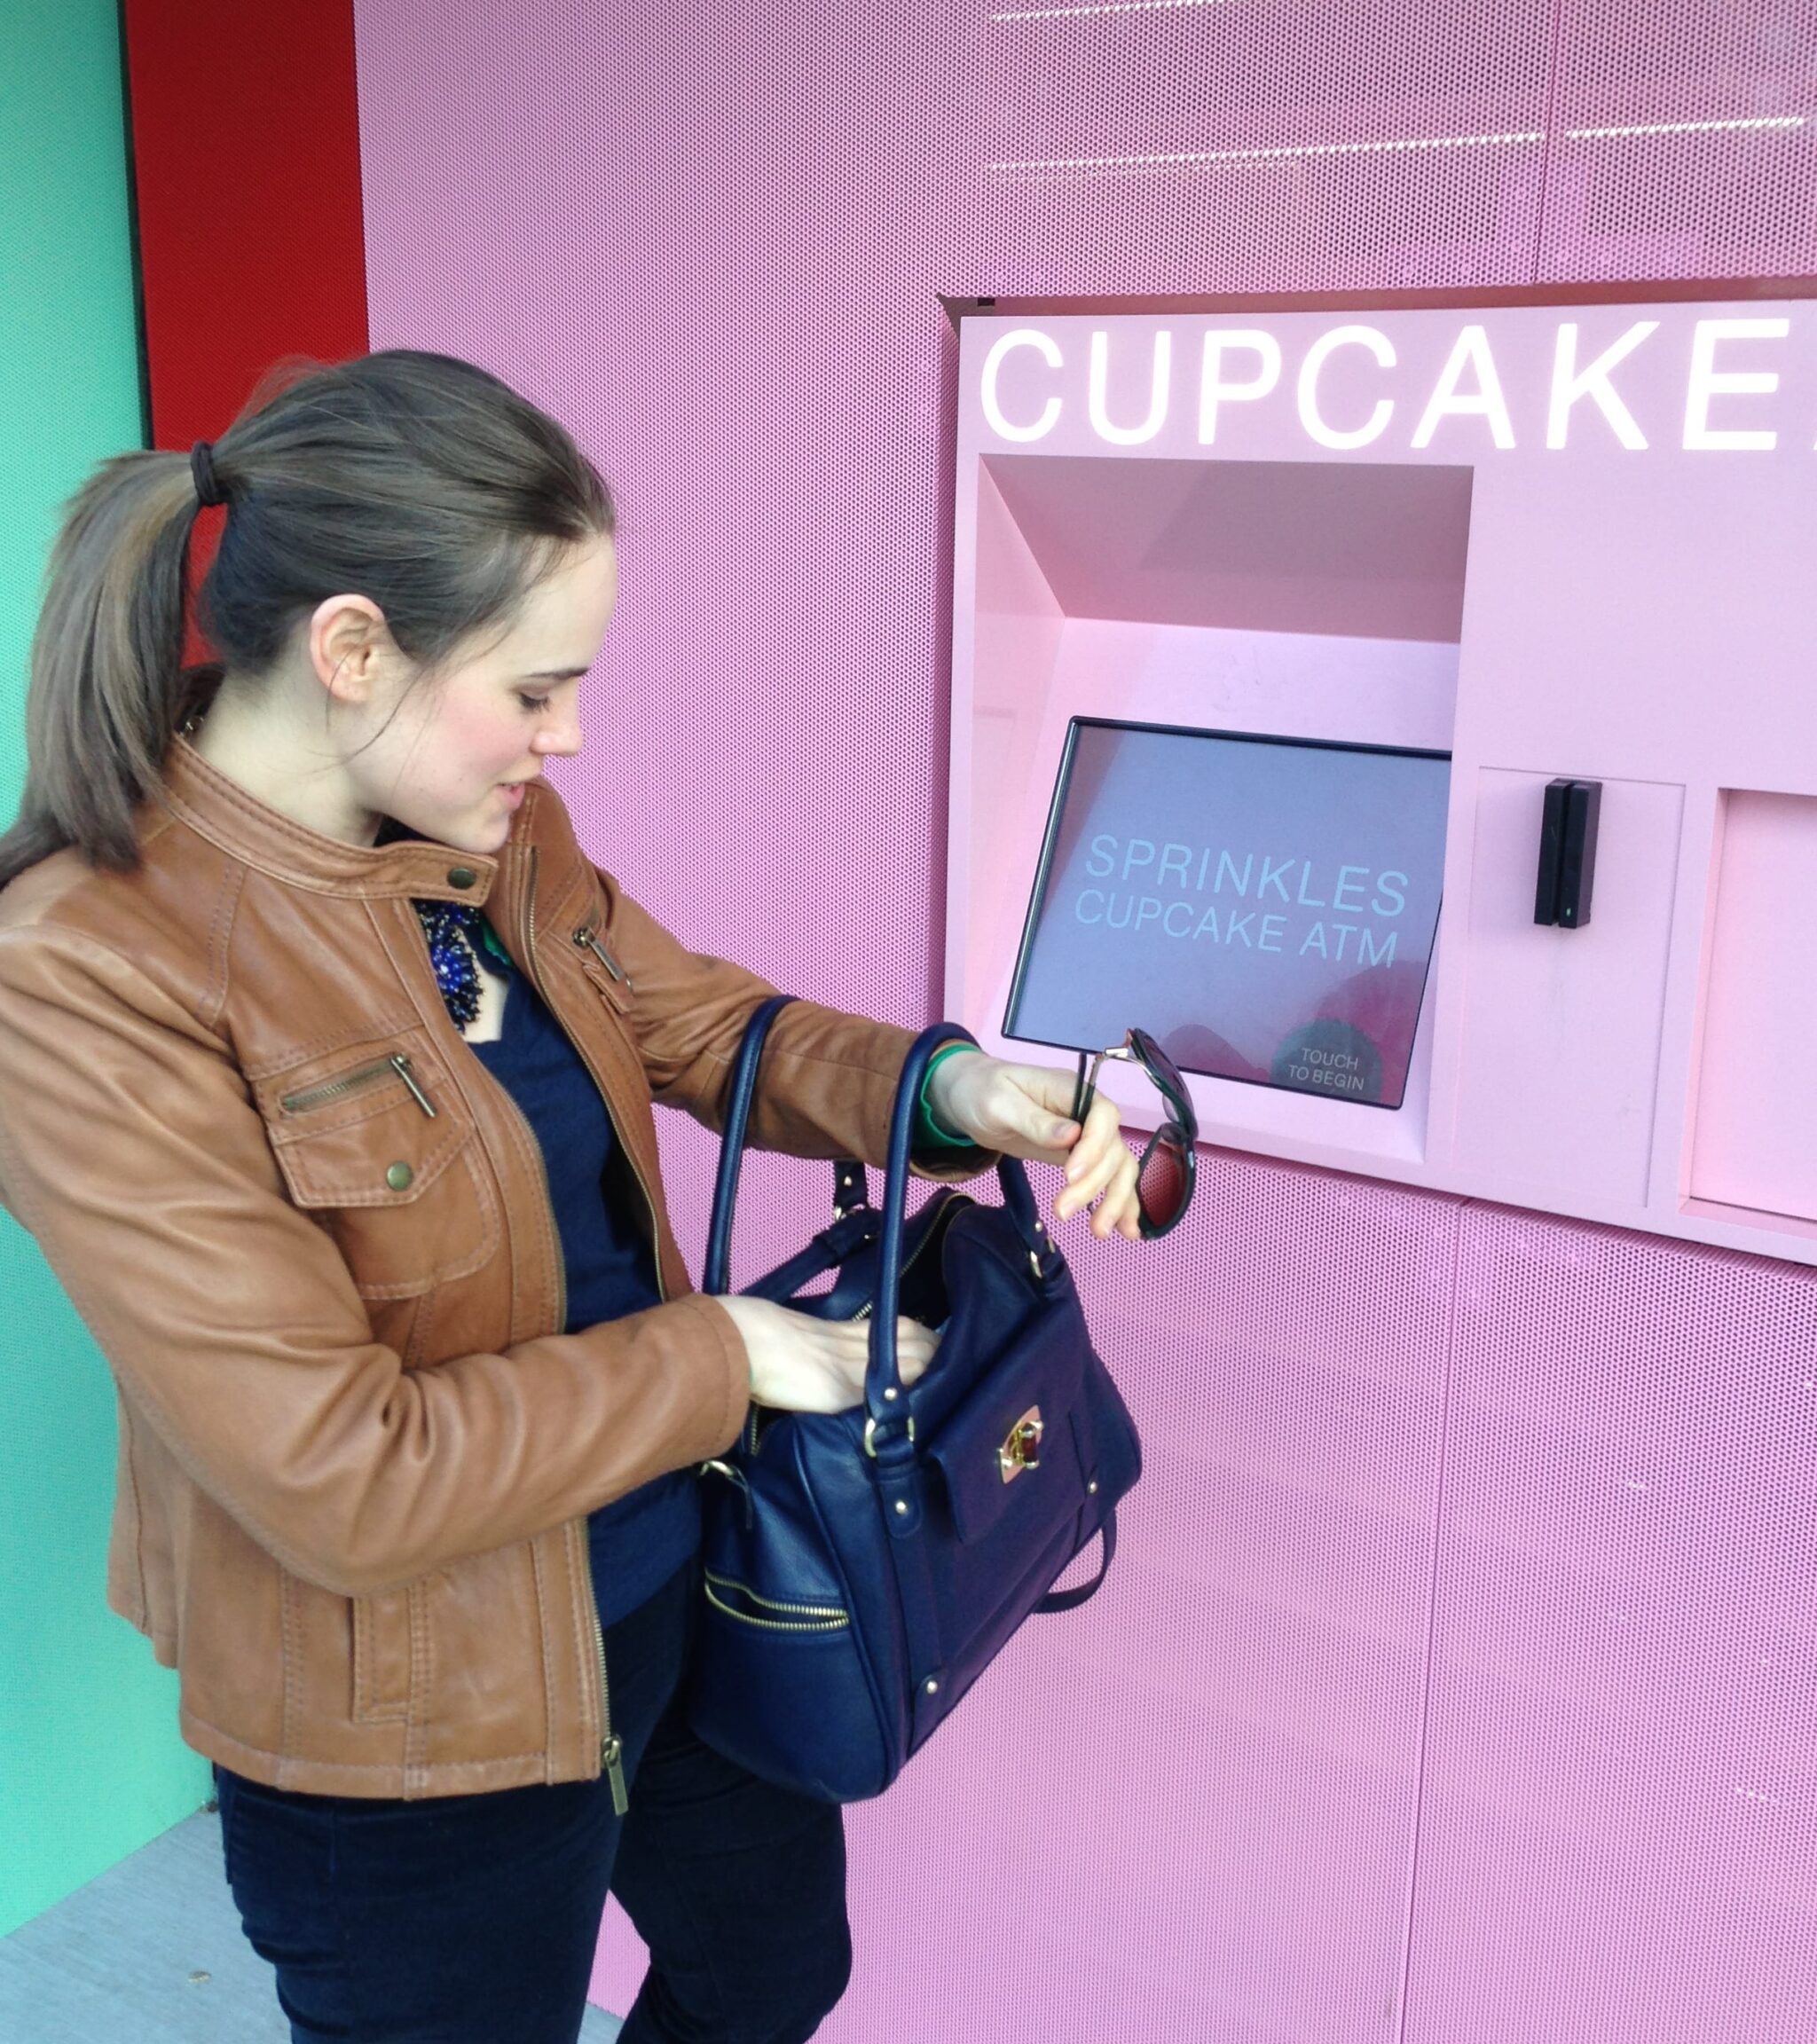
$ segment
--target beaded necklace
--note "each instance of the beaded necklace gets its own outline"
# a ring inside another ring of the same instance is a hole
[[[437,982],[451,1019],[463,1031],[477,1018],[481,1003],[480,963],[496,977],[504,977],[509,963],[479,908],[468,904],[418,899],[413,904],[422,924]]]

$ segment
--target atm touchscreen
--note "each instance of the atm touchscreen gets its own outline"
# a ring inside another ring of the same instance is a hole
[[[1005,1037],[1076,1050],[1116,1044],[1133,1023],[1148,1029],[1184,1071],[1388,1108],[1402,1105],[1436,933],[1444,855],[1451,758],[1437,752],[1079,719],[1070,724],[1004,1023]]]

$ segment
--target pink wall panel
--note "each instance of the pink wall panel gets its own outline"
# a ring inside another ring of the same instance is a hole
[[[1809,2037],[1817,2001],[1817,1273],[1494,1208],[1464,1210],[1406,2041],[1410,2044],[1788,2044]]]
[[[1550,138],[1542,276],[1553,279],[1702,278],[1806,273],[1817,268],[1817,133],[1811,86],[1817,62],[1817,6],[1810,0],[1565,0],[1560,8],[1557,80]]]
[[[1803,2039],[1812,1922],[1801,1594],[1813,1559],[1792,1531],[1804,1415],[1787,1359],[1817,1345],[1806,1275],[1252,1159],[1211,1158],[1192,1223],[1156,1251],[1080,1250],[1081,1278],[1144,1423],[1152,1472],[1130,1503],[1129,1547],[1103,1600],[1025,1637],[892,1796],[853,1819],[859,1981],[829,2033],[852,2044],[908,2038],[1051,2044],[1113,2036],[1252,2044]],[[625,595],[570,790],[591,845],[690,940],[748,959],[791,987],[917,1022],[940,1008],[953,349],[935,295],[1514,284],[1543,274],[1715,273],[1810,263],[1811,170],[1801,129],[1671,139],[1618,177],[1562,129],[1813,105],[1808,8],[1540,0],[1137,0],[1062,6],[956,0],[882,9],[645,0],[357,0],[373,340],[447,347],[496,366],[571,420],[622,492]],[[747,1175],[745,1270],[794,1244],[822,1195],[817,1174],[767,1162]],[[683,1238],[703,1230],[710,1145],[686,1126],[665,1132]],[[1440,1519],[1449,1328],[1459,1314],[1467,1385],[1451,1517]],[[1615,1587],[1644,1625],[1630,1660],[1595,1629],[1583,1591]],[[615,1932],[600,1993],[622,2008],[635,1954]],[[1626,1520],[1627,1476],[1668,1486]],[[1433,1556],[1440,1565],[1438,1660],[1428,1669]],[[1594,1446],[1623,1466],[1596,1492]]]
[[[1247,2044],[1279,2038],[1323,2044],[1392,2039],[1403,1969],[1457,1205],[1417,1191],[1375,1195],[1366,1231],[1357,1227],[1356,1187],[1336,1176],[1222,1154],[1208,1160],[1202,1209],[1152,1258],[1151,1305],[1128,1299],[1097,1318],[1144,1434],[1147,1470],[1125,1510],[1111,1584],[1077,1619],[1033,1623],[884,1804],[854,1814],[860,1989],[824,2033],[839,2044],[950,2036],[1080,2044],[1111,2036]],[[1078,1259],[1091,1298],[1113,1295],[1120,1258],[1110,1250]],[[1034,1993],[1007,1994],[1006,1974]]]

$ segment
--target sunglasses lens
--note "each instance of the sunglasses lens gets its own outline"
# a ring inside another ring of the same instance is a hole
[[[1196,1116],[1186,1084],[1176,1064],[1148,1033],[1138,1028],[1130,1032],[1130,1044],[1144,1065],[1152,1079],[1168,1097],[1168,1105],[1184,1129],[1189,1144],[1197,1138]]]
[[[1160,1131],[1150,1145],[1139,1170],[1137,1187],[1138,1203],[1143,1219],[1156,1231],[1165,1231],[1180,1218],[1191,1197],[1193,1181],[1193,1154],[1182,1132],[1170,1125]]]

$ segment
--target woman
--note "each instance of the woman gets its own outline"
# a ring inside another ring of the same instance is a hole
[[[295,380],[190,458],[138,452],[106,463],[76,498],[54,551],[32,664],[28,779],[19,822],[0,845],[0,1194],[40,1243],[108,1357],[118,1383],[122,1456],[109,1598],[180,1671],[183,1735],[216,1765],[229,1883],[297,2037],[551,2044],[576,2037],[604,1894],[616,1891],[652,1953],[626,2040],[804,2040],[839,1996],[849,1963],[839,1813],[765,1787],[690,1739],[675,1702],[693,1618],[697,1514],[691,1469],[735,1438],[748,1404],[838,1411],[860,1401],[864,1332],[748,1300],[692,1295],[664,1207],[651,1102],[714,1121],[744,1018],[771,989],[739,967],[688,953],[585,858],[542,767],[581,749],[578,697],[615,601],[612,500],[565,430],[484,372],[443,357],[389,351]],[[968,1054],[942,1059],[923,1094],[920,1164],[962,1175],[995,1147],[1066,1165],[1056,1213],[1137,1235],[1132,1163],[1107,1105],[1068,1122],[1071,1076]],[[764,1147],[879,1160],[907,1034],[802,1002],[778,1021],[752,1127]],[[225,523],[198,606],[221,669],[184,671],[185,562],[198,509],[219,505]],[[904,1374],[926,1367],[935,1338],[904,1323]]]

